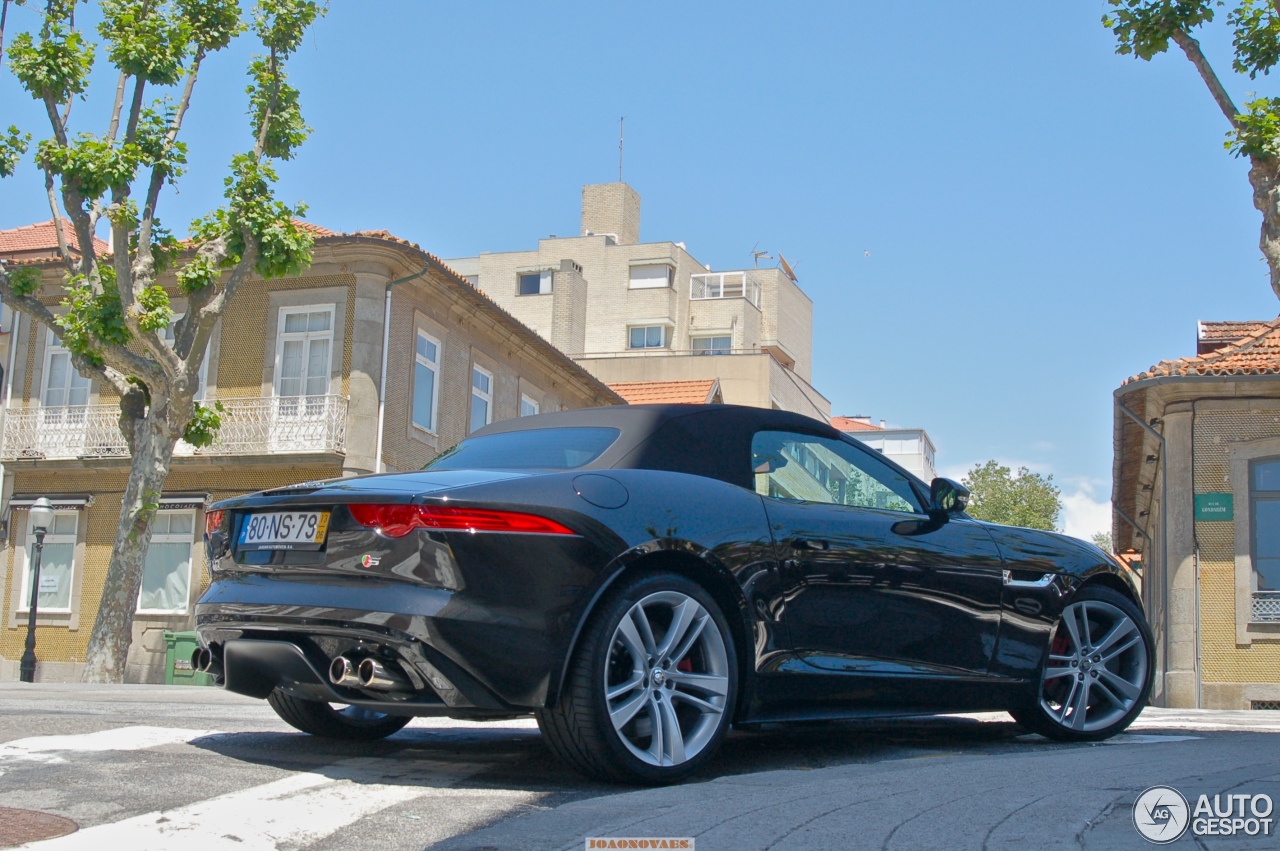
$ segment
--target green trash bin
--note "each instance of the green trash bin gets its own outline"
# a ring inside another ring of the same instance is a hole
[[[194,670],[191,660],[192,654],[199,645],[196,631],[173,632],[165,631],[164,635],[166,646],[165,685],[212,686],[213,682],[212,675]]]

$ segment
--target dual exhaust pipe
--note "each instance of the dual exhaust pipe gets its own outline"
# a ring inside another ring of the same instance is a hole
[[[329,667],[329,678],[332,685],[381,691],[412,691],[412,686],[404,676],[389,668],[377,659],[370,657],[363,658],[358,663],[345,656],[337,656]]]
[[[215,656],[208,647],[197,647],[192,654],[191,660],[192,668],[196,671],[211,674],[215,679],[220,679],[223,675],[223,664],[220,656]]]

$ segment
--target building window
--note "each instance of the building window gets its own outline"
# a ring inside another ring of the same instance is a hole
[[[186,614],[188,606],[195,524],[195,510],[157,511],[153,525],[152,537],[145,564],[137,607],[139,613]]]
[[[45,408],[68,409],[82,408],[88,405],[90,381],[79,373],[72,364],[70,354],[63,346],[61,341],[50,329],[47,333],[41,403]],[[83,417],[83,411],[75,412]]]
[[[666,265],[639,265],[630,267],[630,275],[629,286],[633,289],[669,287],[671,278],[671,268]]]
[[[330,382],[334,308],[330,305],[280,309],[275,370],[275,393],[281,398],[280,411],[281,416],[317,416],[323,413]]]
[[[491,421],[492,407],[492,374],[480,366],[473,366],[470,423],[470,430],[474,431],[486,425]]]
[[[39,610],[43,612],[69,612],[71,608],[71,593],[74,574],[74,562],[79,511],[57,511],[54,517],[54,521],[45,536],[42,553],[40,583],[37,600]],[[28,517],[27,532],[26,562],[19,609],[24,612],[29,610],[34,563],[35,536]]]
[[[435,420],[438,398],[439,343],[420,329],[416,335],[412,420],[413,424],[429,432],[435,432],[436,428]]]
[[[1250,495],[1251,525],[1253,532],[1252,552],[1256,586],[1257,591],[1280,592],[1280,458],[1270,458],[1256,461],[1251,464]]]
[[[715,336],[693,337],[690,344],[694,355],[725,355],[730,354],[732,346],[732,335],[717,335]]]
[[[538,401],[526,394],[521,394],[520,411],[520,416],[526,416],[537,415],[540,411],[540,405]]]
[[[519,274],[518,295],[526,295],[548,294],[552,292],[553,284],[553,272],[548,271],[525,273]]]
[[[653,325],[651,326],[637,326],[629,328],[629,349],[663,348],[666,344],[666,325]]]

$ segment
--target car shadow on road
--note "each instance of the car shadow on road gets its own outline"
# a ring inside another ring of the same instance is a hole
[[[580,776],[558,761],[546,747],[532,722],[519,720],[476,723],[420,719],[393,736],[377,742],[342,742],[296,733],[275,731],[219,733],[192,740],[191,745],[234,760],[362,782],[539,792],[541,805],[556,806],[569,801],[626,791],[631,787],[601,783]],[[925,719],[824,722],[778,725],[730,733],[715,758],[692,782],[707,781],[722,777],[775,770],[810,770],[845,764],[963,754],[985,754],[1028,747],[1029,741],[1048,747],[1062,747],[1031,736],[1004,716],[989,718],[945,716]]]

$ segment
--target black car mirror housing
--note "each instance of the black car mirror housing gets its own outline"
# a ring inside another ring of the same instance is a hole
[[[962,485],[950,479],[939,477],[932,480],[930,488],[930,501],[929,514],[944,522],[951,516],[963,512],[967,507],[970,496],[970,491]]]

